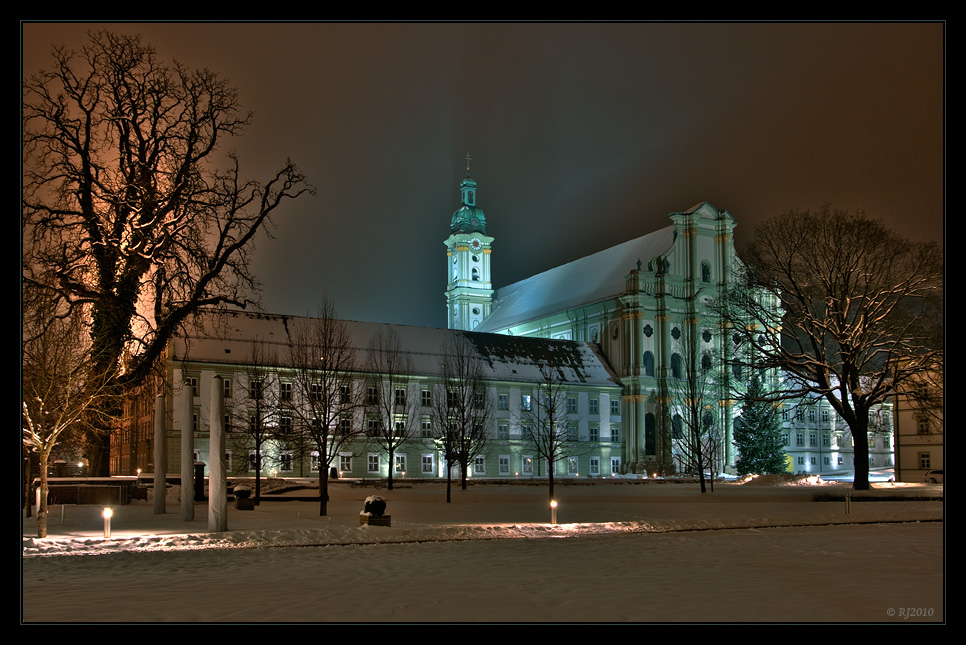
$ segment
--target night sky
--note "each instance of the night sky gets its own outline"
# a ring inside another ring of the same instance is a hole
[[[944,221],[944,24],[892,24],[683,23],[633,24],[109,24],[114,31],[141,34],[163,59],[211,69],[230,79],[256,118],[245,136],[224,149],[238,151],[247,176],[264,181],[290,156],[318,189],[318,195],[289,203],[279,214],[274,239],[260,238],[255,259],[266,312],[301,315],[312,314],[325,290],[344,318],[445,327],[445,240],[468,153],[493,244],[493,280],[498,287],[668,225],[667,215],[706,201],[736,217],[738,248],[750,238],[756,222],[791,208],[819,208],[823,202],[850,209],[863,208],[914,241],[942,241]],[[23,23],[23,74],[51,66],[51,45],[81,46],[92,24]]]

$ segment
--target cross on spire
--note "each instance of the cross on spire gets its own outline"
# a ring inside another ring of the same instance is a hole
[[[467,164],[466,168],[467,176],[468,178],[470,175],[470,163],[471,157],[469,152],[468,151],[465,158]]]

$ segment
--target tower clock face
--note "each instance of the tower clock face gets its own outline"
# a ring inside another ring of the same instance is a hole
[[[482,248],[482,244],[481,242],[478,238],[474,238],[470,241],[470,245],[471,247],[474,251],[478,251]]]

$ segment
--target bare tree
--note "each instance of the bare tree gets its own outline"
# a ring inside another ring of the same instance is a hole
[[[271,226],[271,216],[284,201],[314,190],[290,161],[265,183],[243,180],[238,159],[230,153],[225,160],[215,153],[222,142],[242,134],[252,120],[228,82],[209,71],[164,64],[139,37],[97,31],[79,53],[55,47],[52,67],[24,81],[22,110],[23,162],[24,279],[70,306],[90,305],[92,350],[91,372],[112,375],[116,385],[141,382],[164,351],[173,332],[201,306],[246,305],[256,302],[257,283],[250,270],[250,253],[256,233]],[[92,436],[88,451],[94,473],[108,475],[109,433]],[[116,368],[128,356],[123,373]]]
[[[409,378],[413,371],[409,353],[404,349],[398,334],[394,328],[389,327],[379,330],[371,340],[367,352],[367,369],[369,376],[365,401],[367,432],[369,439],[381,447],[389,455],[387,488],[392,491],[396,450],[407,441],[417,436],[418,424],[418,401],[409,393]]]
[[[546,464],[548,479],[550,502],[554,500],[554,476],[557,463],[581,452],[575,426],[568,425],[567,380],[564,368],[545,362],[538,365],[541,381],[537,384],[529,401],[524,403],[520,413],[524,440],[528,441],[540,462]]]
[[[280,409],[281,397],[278,360],[275,350],[269,343],[257,339],[251,342],[248,360],[242,370],[235,375],[236,386],[232,389],[247,394],[247,405],[234,408],[233,434],[246,437],[245,446],[252,451],[246,461],[247,467],[255,473],[254,504],[260,504],[261,482],[261,473],[270,459],[265,450],[269,441],[285,436]],[[291,438],[290,428],[285,438]]]
[[[355,353],[347,323],[338,318],[334,305],[327,299],[323,299],[316,318],[307,320],[295,329],[290,347],[291,364],[294,370],[295,400],[291,407],[299,426],[298,431],[307,436],[318,455],[320,502],[320,516],[327,515],[329,469],[335,456],[364,434],[360,425],[355,422],[355,412],[360,405],[353,391],[353,374],[356,369]]]
[[[472,343],[464,335],[455,333],[449,336],[443,348],[442,383],[441,391],[435,399],[433,412],[436,435],[443,447],[444,457],[447,463],[447,502],[451,502],[451,486],[450,465],[459,464],[461,489],[466,491],[468,470],[475,458],[483,453],[487,442],[487,435],[493,412],[493,401],[487,394],[484,364]]]
[[[733,330],[751,348],[759,367],[782,370],[786,385],[778,396],[795,399],[813,395],[823,396],[849,427],[854,441],[854,489],[869,488],[868,432],[870,411],[896,393],[920,396],[916,384],[925,373],[943,373],[942,325],[943,260],[938,245],[906,241],[860,211],[854,214],[824,206],[818,213],[791,211],[760,225],[744,253],[744,271],[721,304],[721,313],[731,321]]]
[[[110,374],[93,373],[87,368],[92,358],[87,324],[79,307],[70,315],[60,317],[51,309],[52,303],[41,295],[38,301],[25,298],[22,334],[22,435],[24,451],[38,454],[40,469],[40,504],[37,510],[38,537],[47,537],[48,466],[51,454],[68,434],[78,432],[91,422],[90,416],[105,407],[105,399],[110,395],[109,382]]]
[[[671,417],[672,443],[682,469],[698,475],[701,493],[707,492],[706,472],[712,475],[720,463],[720,452],[723,447],[723,432],[720,405],[722,399],[720,374],[721,366],[713,352],[702,350],[695,321],[688,320],[671,356],[670,377],[667,381],[666,409]]]

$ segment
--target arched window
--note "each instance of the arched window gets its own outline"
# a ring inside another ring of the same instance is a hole
[[[472,270],[472,280],[474,281],[478,281],[480,280],[478,267],[477,269],[475,266]]]
[[[672,377],[678,379],[682,378],[682,360],[680,354],[674,353],[671,358],[671,365]]]
[[[711,269],[710,265],[707,261],[703,261],[701,266],[702,276],[702,282],[706,283],[710,283],[711,279]]]
[[[646,351],[643,356],[644,376],[654,376],[654,357],[651,351]]]
[[[675,414],[672,420],[672,439],[681,439],[683,436],[683,421],[680,415]]]
[[[706,353],[702,355],[702,361],[701,363],[703,371],[709,371],[712,367],[712,360],[710,354]]]
[[[655,417],[653,413],[647,413],[645,416],[645,431],[644,435],[645,443],[645,455],[652,456],[656,454],[655,425]]]

